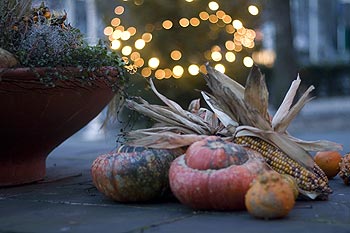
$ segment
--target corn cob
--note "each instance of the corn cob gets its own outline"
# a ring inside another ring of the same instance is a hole
[[[278,172],[282,174],[286,174],[290,175],[295,178],[297,184],[300,189],[309,192],[315,192],[327,195],[333,192],[328,185],[328,179],[322,170],[315,164],[312,171],[309,170],[299,164],[299,163],[292,159],[283,152],[274,146],[257,137],[244,136],[235,138],[235,143],[248,147],[257,151],[262,154],[267,164],[273,169]]]

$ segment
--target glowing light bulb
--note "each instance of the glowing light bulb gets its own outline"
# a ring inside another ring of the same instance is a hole
[[[199,69],[198,65],[194,64],[190,65],[188,68],[188,72],[192,75],[197,75],[199,73]]]
[[[114,11],[115,13],[115,14],[119,15],[123,14],[125,9],[124,8],[123,6],[117,6]]]
[[[225,73],[225,66],[221,64],[216,64],[214,68],[222,73]]]
[[[120,38],[125,41],[129,39],[130,39],[131,36],[129,31],[126,31],[122,32],[122,33]]]
[[[135,48],[140,50],[144,48],[146,43],[143,39],[139,39],[135,41]]]
[[[111,43],[111,49],[116,50],[120,48],[121,44],[122,43],[118,40],[113,40]]]
[[[151,69],[156,69],[159,65],[160,64],[160,60],[156,57],[153,57],[149,59],[148,63],[149,67],[153,68]]]
[[[132,50],[133,49],[129,46],[124,46],[121,51],[124,56],[127,56],[131,54]]]
[[[135,27],[129,27],[127,30],[130,34],[132,36],[136,34],[137,30]]]
[[[111,35],[112,35],[113,31],[113,27],[109,26],[105,28],[104,31],[104,35],[108,36]]]
[[[164,20],[166,21],[163,21],[162,25],[164,29],[171,29],[173,25],[172,21],[168,20]]]
[[[173,76],[176,78],[181,78],[184,72],[184,70],[182,66],[178,65],[177,65],[173,67]]]
[[[199,15],[200,19],[203,20],[208,20],[209,18],[209,14],[207,12],[203,11],[204,12],[200,12]]]
[[[165,77],[165,71],[162,69],[158,69],[155,73],[155,77],[158,79],[164,79]]]
[[[152,39],[152,34],[150,33],[145,33],[142,35],[142,39],[146,42],[150,42]]]
[[[173,60],[180,60],[182,56],[182,53],[178,50],[173,50],[170,55]]]
[[[222,54],[218,51],[214,51],[213,53],[212,51],[211,58],[215,61],[220,61],[222,58]]]
[[[226,52],[225,57],[225,59],[229,62],[234,62],[236,58],[235,54],[232,52]]]
[[[219,4],[217,2],[213,1],[212,1],[208,3],[208,6],[210,10],[215,11],[219,9]]]
[[[122,31],[118,30],[116,30],[112,33],[112,37],[114,40],[119,39],[120,39],[122,35]]]
[[[181,18],[179,21],[180,26],[185,27],[189,26],[190,23],[188,19],[186,18]]]
[[[244,57],[243,62],[243,64],[247,67],[252,67],[254,63],[253,59],[250,57]]]
[[[119,18],[113,18],[111,21],[111,25],[115,27],[120,25],[121,21]]]
[[[232,23],[233,27],[238,30],[239,28],[240,30],[243,26],[242,22],[239,20],[234,20]]]
[[[152,72],[151,68],[147,67],[143,68],[141,71],[141,75],[144,77],[149,77],[150,76]]]
[[[249,13],[252,15],[254,15],[254,16],[259,14],[259,10],[256,6],[252,5],[251,4],[248,8]]]

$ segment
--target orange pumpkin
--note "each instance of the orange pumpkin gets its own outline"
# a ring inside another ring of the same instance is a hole
[[[245,208],[244,203],[244,196],[248,189],[250,184],[260,171],[266,169],[265,164],[260,154],[254,151],[233,143],[224,141],[220,137],[210,136],[203,140],[196,142],[189,146],[185,154],[177,158],[172,164],[170,168],[169,175],[170,186],[173,193],[178,199],[182,203],[189,206],[194,209],[236,210]]]
[[[245,204],[247,209],[250,214],[258,218],[270,219],[281,218],[286,216],[294,206],[295,202],[295,196],[289,182],[283,176],[278,173],[274,171],[268,171],[258,176],[246,194],[245,199]]]
[[[340,163],[342,158],[341,154],[337,151],[324,151],[320,152],[317,152],[314,158],[315,163],[323,170],[328,178],[329,179],[330,179],[336,176],[340,170],[339,162]]]

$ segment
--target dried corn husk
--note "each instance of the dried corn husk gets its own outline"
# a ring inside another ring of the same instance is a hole
[[[164,102],[166,106],[153,105],[140,98],[126,101],[129,107],[157,121],[153,128],[136,130],[127,133],[126,137],[131,145],[170,149],[189,145],[209,135],[219,135],[230,141],[235,137],[246,136],[258,137],[279,149],[292,159],[310,171],[313,172],[314,162],[308,151],[335,150],[343,149],[341,145],[327,141],[306,141],[292,137],[286,130],[291,122],[310,99],[309,94],[315,88],[311,85],[293,106],[294,99],[301,82],[299,77],[293,81],[281,105],[272,119],[268,111],[268,92],[264,77],[255,65],[249,74],[245,88],[234,80],[207,65],[207,73],[204,77],[212,93],[201,92],[203,98],[211,110],[200,107],[200,99],[194,100],[190,103],[188,110],[182,109],[180,105],[159,93],[151,80],[150,84],[154,93]],[[321,194],[307,191],[306,195],[313,199]]]

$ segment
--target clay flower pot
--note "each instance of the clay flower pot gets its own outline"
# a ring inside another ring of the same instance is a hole
[[[0,139],[0,186],[16,185],[41,180],[45,175],[45,160],[51,151],[97,116],[112,98],[114,94],[111,86],[120,76],[118,69],[110,67],[104,67],[99,70],[89,74],[81,72],[78,68],[37,68],[33,70],[28,68],[0,69],[0,126],[1,130]],[[38,77],[47,74],[56,79],[57,74],[69,78],[68,80],[57,80],[54,87],[48,87],[41,83]],[[88,77],[88,81],[81,81],[82,76]]]

